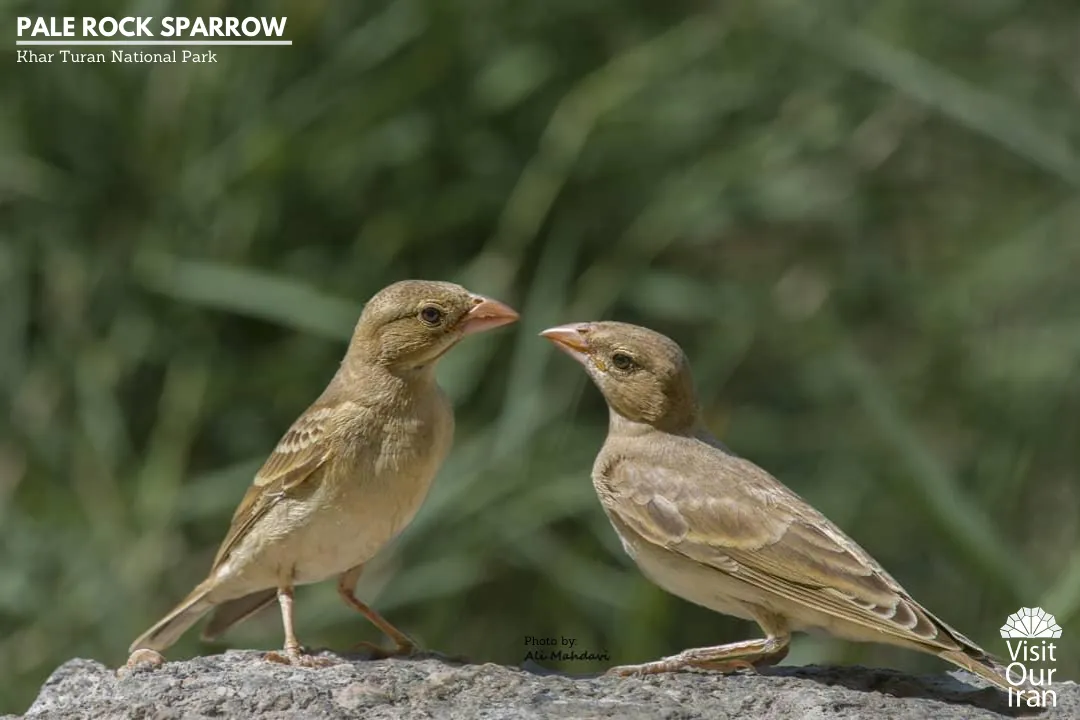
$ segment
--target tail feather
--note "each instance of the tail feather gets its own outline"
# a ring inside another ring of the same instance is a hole
[[[940,657],[984,679],[1003,690],[1021,693],[1030,692],[1038,694],[1038,690],[1026,681],[1016,685],[1010,683],[1004,666],[992,657],[975,647],[966,647],[959,650],[939,652]]]
[[[210,640],[214,639],[235,625],[247,619],[275,601],[277,593],[275,589],[271,588],[220,604],[215,609],[201,635],[202,640]]]
[[[997,687],[1008,692],[1038,695],[1040,691],[1024,678],[1022,682],[1015,685],[1010,682],[1006,667],[997,659],[988,653],[968,638],[923,608],[919,608],[931,618],[939,631],[947,638],[955,642],[955,648],[946,649],[939,645],[935,647],[921,646],[923,652],[930,652],[947,661],[982,678]]]
[[[129,652],[142,648],[150,649],[161,652],[176,642],[179,637],[215,605],[208,599],[209,589],[200,585],[163,618],[132,643]]]

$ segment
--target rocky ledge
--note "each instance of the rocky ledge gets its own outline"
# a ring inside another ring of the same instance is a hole
[[[198,718],[472,718],[526,720],[545,718],[616,718],[813,720],[821,718],[940,720],[1031,716],[1080,719],[1080,690],[1075,683],[1056,683],[1057,707],[1041,711],[1010,709],[1004,693],[983,686],[970,676],[958,674],[915,677],[892,671],[851,667],[774,668],[757,675],[722,676],[695,672],[632,678],[566,676],[493,665],[456,664],[436,656],[373,661],[332,656],[342,662],[322,669],[295,668],[265,661],[261,652],[234,651],[151,668],[146,664],[119,674],[96,661],[77,659],[63,664],[48,680],[24,718],[122,718],[162,720]]]

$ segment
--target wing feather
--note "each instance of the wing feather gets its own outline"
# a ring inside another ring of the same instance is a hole
[[[293,494],[317,475],[330,456],[329,440],[339,419],[349,410],[336,403],[328,406],[314,405],[298,418],[281,439],[258,473],[235,511],[230,528],[214,560],[213,569],[219,567],[228,557],[230,553],[260,519],[280,500]]]

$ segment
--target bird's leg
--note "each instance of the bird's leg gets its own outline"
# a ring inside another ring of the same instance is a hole
[[[304,667],[324,667],[334,663],[328,659],[314,657],[304,652],[302,647],[296,637],[293,616],[293,588],[290,584],[278,588],[277,596],[281,610],[285,636],[284,655],[274,652],[268,653],[265,658],[270,661]]]
[[[754,618],[766,633],[765,638],[744,641],[709,647],[689,649],[675,655],[655,661],[636,665],[617,666],[610,669],[608,673],[622,676],[663,673],[695,668],[712,670],[727,673],[743,670],[755,671],[758,667],[766,667],[777,664],[787,655],[791,638],[788,626],[784,619],[776,615],[753,609]]]
[[[344,602],[362,614],[394,642],[396,647],[389,651],[374,644],[366,641],[358,644],[357,649],[362,648],[367,650],[377,657],[387,657],[413,654],[419,646],[410,638],[384,618],[375,610],[360,600],[355,595],[355,587],[363,569],[363,565],[357,565],[339,576],[338,591]]]

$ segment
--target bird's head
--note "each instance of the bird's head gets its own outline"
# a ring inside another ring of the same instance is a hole
[[[677,343],[660,333],[635,325],[616,322],[588,322],[559,326],[543,331],[541,335],[555,343],[557,347],[581,363],[601,392],[613,412],[633,422],[644,423],[667,431],[678,432],[691,430],[697,421],[697,408],[691,370],[684,353]]]
[[[352,346],[370,357],[373,361],[398,368],[418,368],[432,365],[464,336],[512,323],[518,319],[518,315],[512,308],[498,301],[473,293],[458,285],[446,282],[415,280],[406,280],[391,284],[373,296],[365,306],[354,332]]]

